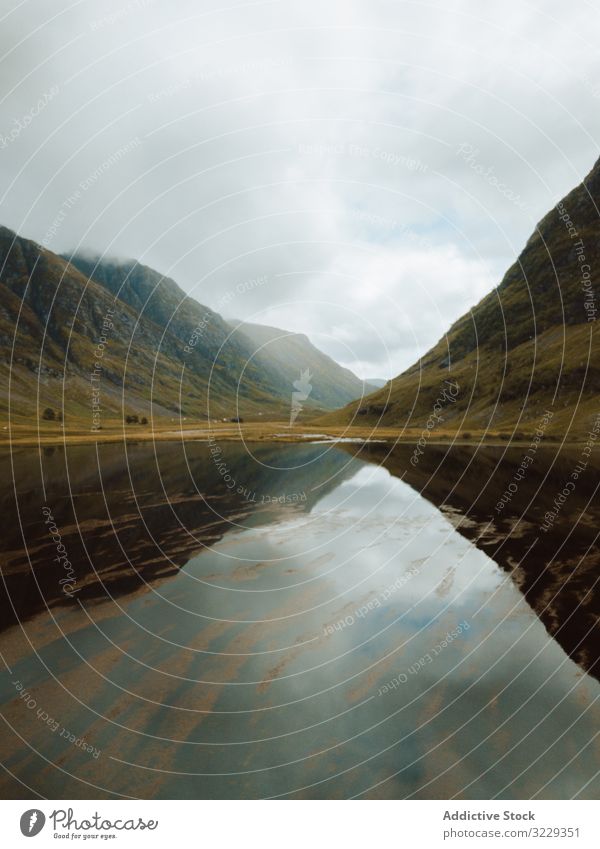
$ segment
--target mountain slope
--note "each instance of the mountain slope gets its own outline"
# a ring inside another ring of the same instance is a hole
[[[546,408],[553,413],[547,432],[583,434],[594,426],[597,414],[597,395],[600,390],[600,349],[594,329],[597,311],[594,277],[600,266],[600,160],[585,180],[544,217],[499,286],[452,326],[444,338],[412,367],[359,404],[355,403],[321,420],[329,424],[355,422],[397,427],[425,427],[435,409],[440,418],[434,425],[448,429],[491,430],[509,433],[516,429],[531,430],[539,425]],[[451,387],[454,397],[444,394],[444,388]]]
[[[313,376],[311,393],[305,404],[306,408],[335,409],[364,394],[362,381],[312,345],[306,336],[260,325],[236,322],[228,323],[218,314],[191,298],[171,279],[148,267],[133,261],[122,262],[77,254],[67,259],[84,274],[106,288],[116,297],[124,301],[139,314],[150,318],[168,334],[193,343],[189,360],[195,360],[198,367],[208,372],[214,367],[220,368],[223,363],[241,379],[240,387],[260,388],[264,393],[281,399],[282,403],[289,404],[294,382],[300,377],[300,370],[309,369]]]
[[[2,410],[11,407],[11,418],[34,419],[45,406],[62,409],[63,391],[66,414],[91,421],[94,399],[102,415],[119,416],[130,413],[172,418],[181,415],[205,417],[208,410],[215,416],[286,409],[261,376],[246,368],[242,382],[238,379],[247,362],[247,353],[234,343],[218,346],[229,334],[229,328],[217,314],[210,313],[210,345],[200,333],[197,344],[188,345],[189,336],[166,332],[158,312],[143,313],[83,274],[64,259],[5,228],[0,228],[0,366],[8,392],[0,399]]]
[[[0,226],[0,371],[6,391],[0,398],[0,414],[10,410],[12,423],[32,423],[47,406],[84,425],[134,415],[174,420],[178,418],[289,417],[292,381],[299,377],[300,362],[295,373],[279,364],[272,351],[256,356],[256,345],[243,332],[235,331],[220,315],[186,295],[175,282],[136,262],[101,261],[81,256],[66,259]],[[327,379],[306,405],[308,410],[333,408],[361,395],[363,383],[312,347],[306,339],[305,354],[312,358],[310,363],[328,363]]]
[[[228,406],[230,413],[235,413],[237,397],[243,413],[252,402],[283,397],[283,387],[277,386],[274,376],[253,361],[246,340],[233,334],[231,328],[220,315],[187,295],[175,281],[148,267],[131,260],[125,262],[77,254],[65,258],[86,277],[108,290],[114,297],[125,303],[141,318],[152,321],[160,330],[164,346],[175,343],[178,358],[186,368],[211,380],[211,392],[217,401],[220,396],[233,394]]]
[[[351,400],[360,398],[372,390],[372,386],[367,386],[350,370],[342,367],[330,357],[319,350],[312,344],[307,336],[264,325],[242,322],[232,322],[232,326],[236,328],[236,336],[246,337],[255,357],[261,362],[268,362],[290,394],[293,388],[293,382],[299,378],[301,371],[310,371],[312,388],[309,398],[304,402],[308,408],[312,405],[332,409],[343,406]]]

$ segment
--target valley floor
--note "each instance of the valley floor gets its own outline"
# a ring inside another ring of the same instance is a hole
[[[325,426],[312,424],[296,425],[291,429],[286,421],[234,423],[214,423],[209,426],[199,423],[186,423],[182,427],[169,422],[152,425],[123,425],[114,420],[98,431],[92,431],[83,422],[64,428],[54,422],[42,422],[38,425],[22,422],[11,425],[0,423],[0,445],[15,446],[104,443],[119,442],[125,439],[137,442],[170,441],[198,441],[283,442],[326,441],[359,442],[365,441],[415,443],[422,437],[422,430],[387,427],[375,428],[368,426]],[[427,445],[454,442],[477,445],[482,441],[487,445],[519,442],[526,446],[534,434],[520,430],[517,434],[493,432],[461,432],[439,428],[427,440]],[[546,442],[563,442],[563,439],[545,437]],[[578,438],[573,435],[569,442],[576,443]]]

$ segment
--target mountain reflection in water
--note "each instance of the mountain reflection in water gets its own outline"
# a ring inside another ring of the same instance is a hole
[[[598,797],[597,615],[595,595],[595,471],[583,479],[547,534],[538,527],[573,459],[540,451],[501,517],[493,508],[519,463],[519,450],[428,447],[416,468],[410,464],[411,447],[224,444],[219,454],[203,443],[72,446],[1,456],[5,553],[3,564],[0,707],[7,728],[1,742],[4,796],[212,798],[302,797],[319,798],[463,798]],[[66,594],[58,544],[69,558],[74,593]],[[50,510],[55,530],[50,534],[43,508]]]

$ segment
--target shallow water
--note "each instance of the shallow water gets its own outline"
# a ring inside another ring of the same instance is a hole
[[[8,668],[0,674],[0,710],[7,726],[1,741],[4,796],[213,798],[232,797],[509,798],[599,796],[599,683],[568,655],[528,595],[526,583],[507,568],[510,534],[497,522],[487,536],[479,533],[482,517],[448,497],[453,469],[437,472],[438,494],[426,465],[407,474],[406,451],[370,447],[358,456],[332,445],[223,445],[220,455],[204,444],[85,446],[3,456],[5,543],[2,654]],[[48,535],[47,507],[71,564],[71,597],[64,591],[64,566],[54,561],[57,535]],[[493,534],[505,544],[504,553],[489,557]],[[474,474],[469,487],[479,493],[482,481]],[[11,480],[19,480],[15,511]]]

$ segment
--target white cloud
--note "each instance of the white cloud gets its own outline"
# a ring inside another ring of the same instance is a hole
[[[299,283],[286,290],[288,303],[269,306],[258,320],[307,333],[315,344],[363,377],[374,376],[390,378],[412,364],[419,355],[440,339],[450,324],[489,291],[494,281],[483,261],[466,257],[452,245],[434,246],[427,250],[412,246],[349,246],[339,251],[330,268],[318,274],[307,274]],[[329,292],[336,292],[336,299],[329,300]]]
[[[229,310],[239,318],[260,317],[309,334],[315,342],[364,374],[387,377],[408,365],[438,339],[449,324],[496,283],[545,211],[589,170],[598,154],[600,57],[592,38],[599,14],[582,0],[571,4],[456,0],[443,4],[362,0],[255,2],[225,8],[189,0],[79,3],[72,7],[64,0],[31,0],[2,21],[0,64],[6,94],[0,120],[0,134],[4,136],[53,84],[59,93],[0,155],[3,195],[3,223],[41,241],[62,205],[88,175],[132,138],[141,142],[77,200],[49,245],[62,251],[79,245],[136,257],[174,277],[201,301],[215,307],[222,292],[245,280],[266,275],[269,282],[236,298]],[[463,142],[477,151],[476,162],[524,199],[521,209],[457,152]]]

